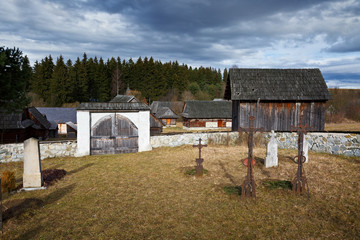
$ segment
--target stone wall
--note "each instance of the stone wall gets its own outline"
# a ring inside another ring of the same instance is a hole
[[[360,134],[328,133],[308,133],[305,137],[309,144],[310,150],[318,152],[349,156],[360,156]],[[151,144],[153,148],[162,147],[174,147],[184,145],[190,145],[197,144],[199,138],[202,138],[204,144],[210,143],[217,144],[234,144],[239,142],[239,136],[238,132],[214,132],[212,133],[186,133],[173,135],[155,136],[151,136]],[[57,157],[75,156],[77,148],[77,142],[73,139],[72,141],[40,142],[41,159]],[[0,162],[23,161],[23,143],[17,144],[4,144],[0,145]],[[279,149],[297,149],[297,145],[298,137],[296,133],[276,133],[276,137]],[[263,133],[264,136],[260,142],[264,144],[267,143],[270,138],[270,133]]]
[[[207,144],[210,141],[215,144],[225,144],[228,142],[233,145],[238,138],[238,132],[216,132],[214,133],[186,133],[173,135],[159,136],[151,136],[151,144],[153,148],[162,147],[174,147],[184,145],[192,145],[197,143],[199,138],[201,138],[203,143]]]
[[[75,140],[67,141],[54,141],[50,142],[44,141],[40,142],[40,153],[41,159],[59,157],[74,156],[77,149],[77,144]],[[18,143],[16,144],[0,144],[0,162],[8,162],[23,161],[24,159],[23,153],[24,149],[24,143]]]
[[[320,152],[348,156],[360,156],[360,134],[334,133],[310,133],[305,136],[306,141],[309,143],[309,149],[316,152]],[[281,149],[297,149],[297,145],[298,139],[297,133],[276,133],[276,138],[278,141],[278,147]],[[266,133],[264,138],[269,139],[270,138],[270,134]]]

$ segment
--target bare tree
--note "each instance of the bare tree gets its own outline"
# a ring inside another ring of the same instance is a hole
[[[125,84],[122,81],[122,74],[119,69],[118,65],[117,64],[116,68],[113,73],[112,77],[111,92],[111,96],[113,97],[124,91]]]

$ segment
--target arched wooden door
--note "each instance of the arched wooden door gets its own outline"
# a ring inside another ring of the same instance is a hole
[[[91,155],[108,154],[114,154],[125,153],[138,152],[138,130],[136,126],[128,119],[118,114],[111,114],[100,119],[91,129],[90,149]]]

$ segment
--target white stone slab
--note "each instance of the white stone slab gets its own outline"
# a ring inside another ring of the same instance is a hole
[[[269,142],[267,145],[267,152],[266,157],[264,163],[265,167],[267,168],[271,167],[278,166],[278,161],[277,150],[278,146],[274,131],[272,129],[271,133],[271,137]]]
[[[23,183],[23,187],[26,188],[41,188],[43,183],[43,180],[41,170],[40,153],[38,140],[34,138],[31,138],[25,141],[24,142],[24,162]]]

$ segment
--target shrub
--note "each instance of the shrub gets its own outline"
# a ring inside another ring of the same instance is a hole
[[[15,189],[15,175],[14,171],[10,171],[8,170],[4,172],[3,171],[1,178],[1,183],[2,191],[3,193],[8,192],[10,192]]]

